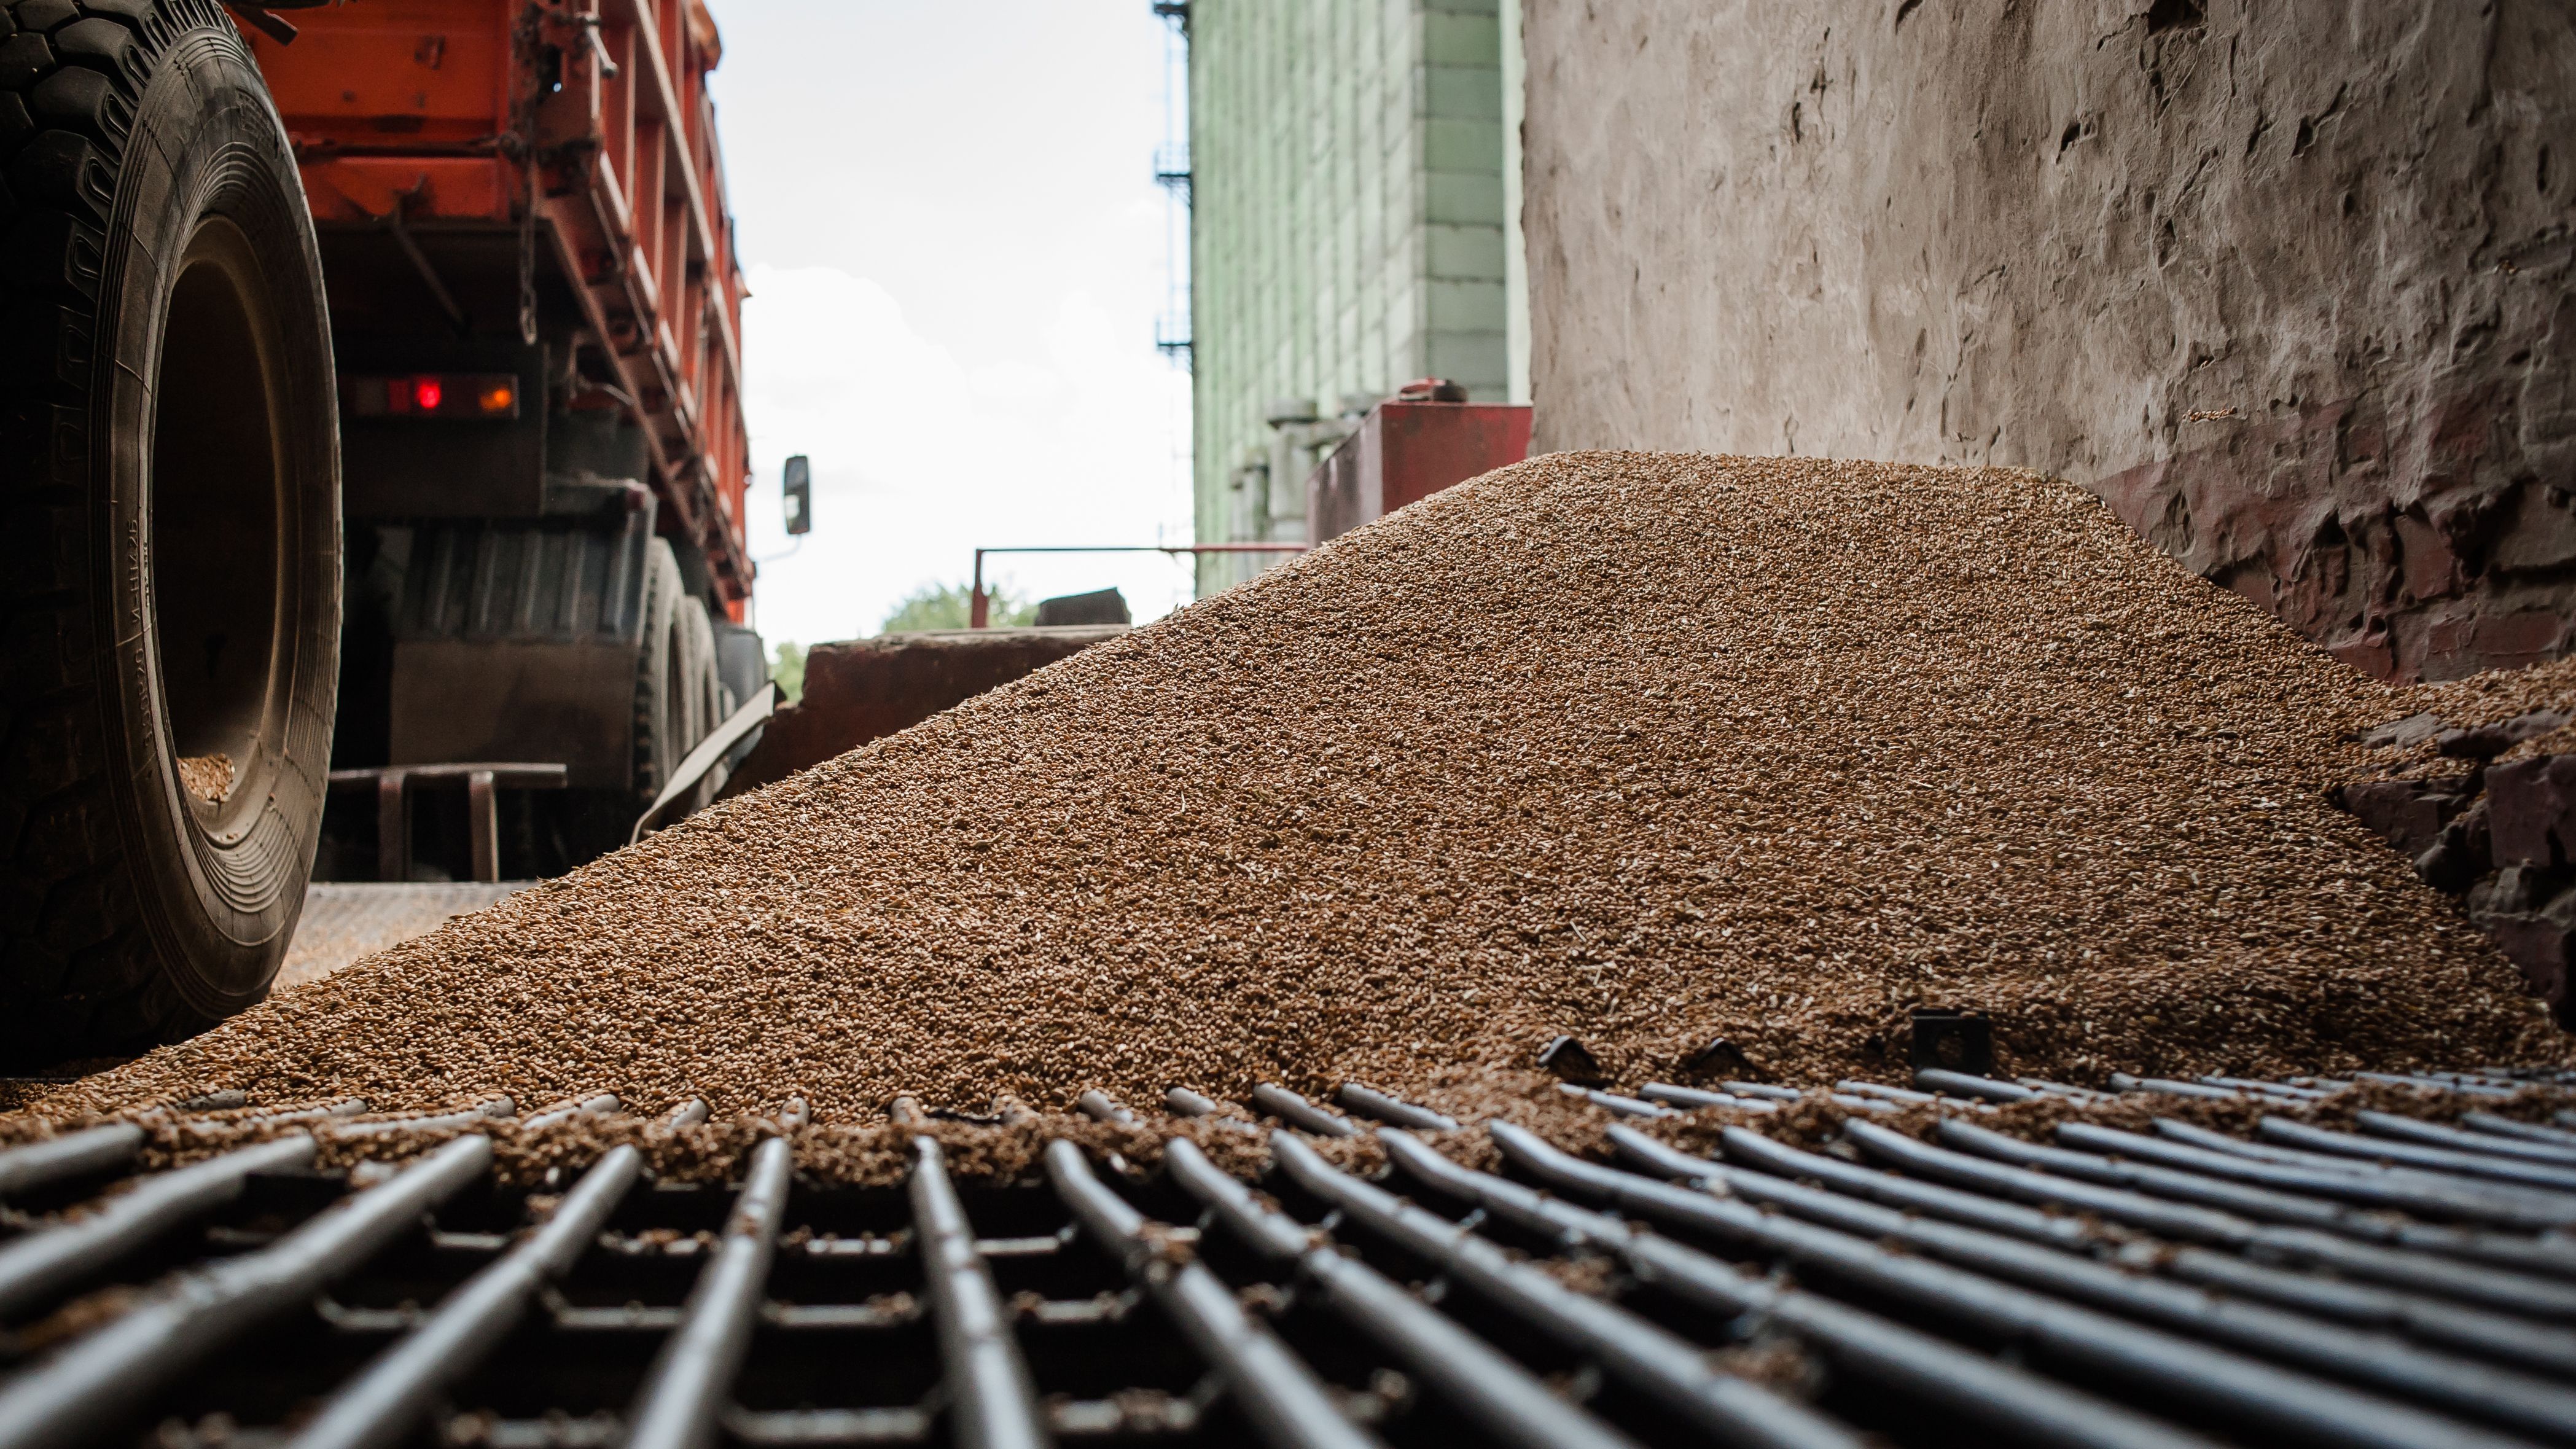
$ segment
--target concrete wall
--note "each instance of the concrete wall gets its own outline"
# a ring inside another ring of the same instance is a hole
[[[2256,598],[2353,663],[2384,675],[2443,677],[2567,652],[2576,603],[2576,297],[2571,297],[2571,206],[2576,200],[2576,7],[2550,0],[1522,0],[1527,73],[1525,189],[1539,448],[1614,446],[2023,465],[2082,482],[2187,564]]]
[[[1431,372],[1468,384],[1477,400],[1503,401],[1507,388],[1501,45],[1496,0],[1195,0],[1190,17],[1195,528],[1201,542],[1302,539],[1303,476],[1269,479],[1272,402],[1304,398],[1329,419],[1350,393],[1377,396]],[[1199,591],[1222,589],[1276,560],[1256,556],[1200,556]]]

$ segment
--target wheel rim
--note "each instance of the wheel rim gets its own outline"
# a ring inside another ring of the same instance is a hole
[[[155,389],[150,492],[154,657],[163,688],[165,747],[191,818],[217,844],[238,840],[257,821],[282,744],[292,660],[283,656],[291,548],[286,461],[281,453],[281,339],[251,241],[235,223],[216,215],[200,222],[183,257],[171,297]]]

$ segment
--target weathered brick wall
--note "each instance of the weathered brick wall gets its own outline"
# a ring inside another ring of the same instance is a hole
[[[1523,0],[1528,73],[1525,177],[1538,447],[1618,446],[2015,464],[2078,480],[2188,565],[2260,601],[2349,661],[2381,675],[2447,677],[2576,648],[2576,296],[2571,296],[2571,205],[2576,205],[2576,9],[2561,0],[2038,0]]]

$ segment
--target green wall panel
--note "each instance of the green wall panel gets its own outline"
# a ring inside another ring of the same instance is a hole
[[[1196,528],[1202,542],[1302,539],[1303,517],[1267,506],[1295,491],[1241,481],[1247,464],[1268,462],[1273,435],[1265,420],[1274,400],[1303,399],[1332,414],[1349,394],[1377,396],[1428,372],[1453,377],[1480,400],[1504,400],[1512,383],[1506,319],[1506,209],[1502,15],[1495,0],[1196,0],[1191,13],[1190,77]],[[1226,587],[1276,561],[1258,556],[1203,556],[1197,580],[1202,594]]]

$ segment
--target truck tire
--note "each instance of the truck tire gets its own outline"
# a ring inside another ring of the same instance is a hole
[[[672,777],[696,737],[690,733],[695,712],[683,612],[696,602],[687,595],[674,552],[667,541],[655,538],[647,546],[635,691],[633,812],[640,815]]]
[[[722,723],[728,714],[710,612],[703,601],[692,595],[681,608],[679,624],[688,691],[691,697],[691,718],[685,747],[680,752],[683,758]],[[678,813],[692,813],[712,798],[714,787],[722,782],[721,764],[698,787]]]
[[[215,0],[45,0],[0,16],[0,549],[6,648],[0,655],[0,846],[11,851],[0,921],[0,1058],[26,1064],[132,1052],[200,1030],[264,997],[302,908],[327,783],[340,605],[338,458],[332,363],[319,256],[289,142],[247,48]]]

